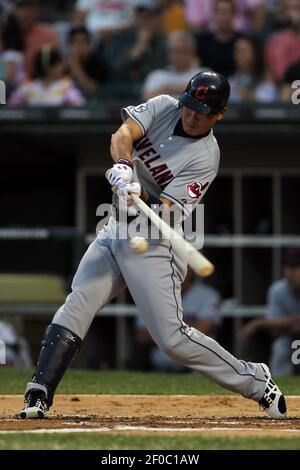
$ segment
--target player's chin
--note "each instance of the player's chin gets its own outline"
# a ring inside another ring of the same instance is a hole
[[[184,128],[184,130],[188,135],[192,136],[196,136],[200,135],[204,132],[202,128],[198,126],[190,126],[186,125]]]

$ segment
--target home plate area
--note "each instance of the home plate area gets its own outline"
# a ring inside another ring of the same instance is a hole
[[[292,396],[287,397],[288,416],[286,420],[273,420],[267,417],[266,412],[260,411],[256,403],[238,396],[231,396],[159,395],[57,395],[47,419],[43,420],[22,420],[17,416],[23,401],[22,396],[2,395],[0,399],[0,433],[14,432],[53,433],[78,432],[137,433],[141,434],[148,433],[214,433],[233,436],[238,435],[283,436],[300,435],[300,397]]]

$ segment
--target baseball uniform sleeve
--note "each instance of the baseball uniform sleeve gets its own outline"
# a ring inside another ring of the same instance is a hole
[[[166,187],[160,195],[162,197],[171,201],[182,210],[185,216],[189,216],[190,215],[205,193],[216,175],[215,171],[209,169],[197,172],[198,174],[190,169],[188,169],[174,178]]]
[[[148,100],[148,101],[137,106],[129,106],[121,110],[121,115],[124,122],[128,117],[129,117],[135,121],[141,128],[144,135],[150,130],[155,121],[165,114],[169,106],[173,106],[174,99],[167,95],[160,95],[155,97]]]

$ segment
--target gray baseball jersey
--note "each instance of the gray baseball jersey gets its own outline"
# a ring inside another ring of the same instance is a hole
[[[149,248],[144,254],[136,255],[130,251],[127,239],[118,238],[118,221],[112,216],[109,223],[98,235],[95,241],[90,245],[79,266],[72,285],[72,292],[55,315],[53,322],[62,325],[83,339],[96,313],[127,286],[133,298],[149,332],[160,349],[179,362],[203,374],[226,388],[258,401],[264,393],[266,380],[261,365],[240,361],[234,357],[216,342],[199,331],[186,325],[182,318],[181,284],[186,274],[186,265],[174,251],[168,240],[149,240]],[[219,148],[211,130],[207,136],[200,139],[191,138],[177,131],[181,114],[177,100],[163,94],[136,107],[130,106],[122,110],[123,119],[131,118],[143,129],[143,138],[134,145],[133,158],[135,162],[135,179],[139,180],[144,189],[157,196],[162,196],[172,201],[188,215],[199,201],[216,175],[219,163]]]
[[[135,144],[132,157],[135,163],[135,176],[145,190],[155,195],[167,198],[183,209],[187,216],[191,213],[206,191],[218,172],[220,154],[217,142],[211,130],[207,136],[201,139],[189,138],[174,134],[174,130],[180,118],[180,111],[177,100],[167,95],[160,95],[136,107],[130,106],[122,110],[122,117],[125,121],[129,116],[140,126],[144,134],[143,138]]]

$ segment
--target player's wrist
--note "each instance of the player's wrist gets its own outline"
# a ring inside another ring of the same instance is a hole
[[[146,191],[141,187],[141,194],[140,198],[146,203],[149,197],[149,193]]]
[[[133,161],[125,157],[118,157],[116,163],[120,164],[124,164],[128,166],[132,169],[133,169]]]

